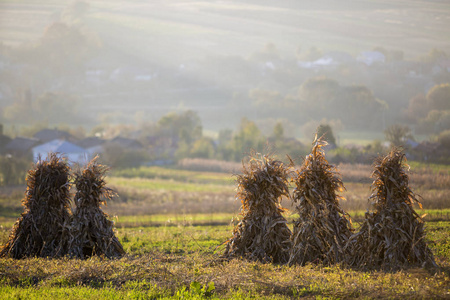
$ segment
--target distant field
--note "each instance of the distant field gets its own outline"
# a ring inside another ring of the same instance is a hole
[[[347,0],[338,2],[329,0],[317,1],[283,1],[279,2],[259,1],[232,1],[222,2],[200,1],[154,1],[146,3],[131,1],[120,1],[108,2],[96,0],[89,2],[91,8],[84,21],[107,42],[143,58],[152,59],[156,62],[170,62],[167,52],[174,54],[172,58],[183,60],[210,54],[247,55],[262,48],[267,42],[273,42],[282,53],[293,55],[299,45],[307,49],[312,46],[316,46],[327,51],[334,50],[345,50],[355,55],[360,51],[369,50],[376,46],[405,51],[406,55],[414,58],[436,47],[450,53],[450,42],[448,36],[450,3],[443,1],[366,1]],[[40,1],[38,6],[34,1],[10,1],[0,2],[0,39],[6,44],[18,44],[37,38],[43,30],[65,7],[68,2],[61,2],[50,0]]]

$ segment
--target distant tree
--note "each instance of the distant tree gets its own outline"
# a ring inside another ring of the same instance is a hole
[[[445,83],[447,84],[443,84],[437,85],[430,89],[430,91],[428,92],[426,97],[429,105],[431,109],[442,110],[450,110],[450,83]]]
[[[239,161],[244,157],[244,153],[250,153],[251,150],[262,152],[264,149],[265,142],[265,138],[259,129],[254,122],[247,119],[243,118],[240,125],[239,131],[234,135],[232,143],[234,145],[232,146],[234,153],[234,160]]]
[[[196,112],[189,110],[179,114],[175,113],[170,113],[162,117],[157,123],[159,134],[172,137],[177,138],[181,141],[185,142],[187,145],[191,145],[195,141],[202,137],[202,126],[200,118]]]
[[[407,120],[413,123],[417,123],[419,119],[423,118],[427,116],[429,110],[429,106],[426,99],[425,95],[421,94],[418,94],[410,99],[409,102],[408,107],[404,110],[404,114]]]
[[[438,135],[438,140],[442,145],[448,149],[450,149],[450,129],[442,132]]]
[[[317,134],[318,138],[323,136],[324,137],[323,139],[333,146],[336,146],[336,142],[331,126],[327,124],[320,124],[317,129]]]
[[[377,51],[385,55],[386,61],[390,62],[397,61],[402,61],[404,57],[404,52],[400,50],[388,50],[382,47],[376,47],[372,50]]]
[[[77,106],[78,100],[72,95],[65,94],[61,93],[47,92],[36,98],[32,105],[35,119],[40,120],[47,120],[51,124],[60,123],[64,123],[77,121],[78,115]]]
[[[278,60],[280,57],[278,50],[275,44],[271,42],[268,42],[261,51],[258,51],[254,53],[251,57],[251,59],[258,61],[265,62],[269,61]]]
[[[323,118],[324,114],[329,114],[331,106],[333,106],[337,96],[339,95],[340,87],[339,83],[336,80],[325,77],[318,77],[314,78],[311,78],[305,81],[300,87],[298,96],[301,104],[300,109],[307,111],[309,115],[322,116]]]
[[[233,131],[230,129],[222,129],[224,130],[220,130],[218,134],[218,139],[219,145],[223,145],[226,144],[232,140]]]
[[[386,102],[376,98],[371,90],[367,86],[361,85],[355,85],[353,86],[346,86],[341,89],[338,98],[333,107],[333,112],[338,115],[345,125],[354,127],[357,126],[361,128],[379,128],[383,126],[383,114],[387,111],[388,105]]]
[[[276,141],[282,141],[284,138],[284,128],[281,122],[277,122],[275,126],[274,127],[273,131],[272,136],[275,140]]]
[[[81,18],[86,14],[90,7],[90,5],[84,1],[78,1],[78,0],[73,2],[67,7],[63,13],[63,15],[72,19],[77,19]]]
[[[322,51],[313,45],[307,52],[302,55],[300,55],[300,60],[307,61],[314,61],[322,57],[323,55]]]
[[[33,43],[24,45],[16,49],[13,55],[14,58],[23,63],[27,63],[39,70],[45,70],[45,72],[40,72],[41,77],[48,77],[52,80],[59,80],[63,76],[79,76],[84,75],[84,63],[94,55],[101,47],[101,41],[94,33],[86,31],[79,26],[69,25],[63,22],[54,22],[47,27],[41,37]]]
[[[25,183],[25,179],[27,171],[31,164],[31,160],[24,158],[19,158],[9,155],[4,156],[0,156],[0,185],[8,185],[21,184]]]
[[[435,48],[433,48],[425,55],[421,57],[421,61],[427,63],[435,63],[441,59],[447,58],[447,55],[445,51]]]
[[[411,133],[411,129],[407,126],[402,125],[398,124],[395,124],[390,126],[384,131],[386,140],[390,142],[392,146],[404,146],[407,140],[409,139],[413,139],[413,137]]]
[[[4,119],[12,122],[26,124],[30,124],[34,119],[32,105],[32,95],[30,89],[22,89],[17,91],[15,96],[14,101],[11,105],[4,107],[3,114]]]
[[[209,138],[204,137],[200,139],[196,141],[195,141],[190,150],[189,156],[195,158],[212,158],[214,157],[215,149],[213,141]]]

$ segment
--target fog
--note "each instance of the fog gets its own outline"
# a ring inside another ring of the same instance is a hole
[[[0,5],[0,121],[11,134],[21,135],[20,128],[37,125],[83,127],[88,135],[94,127],[121,124],[139,125],[157,123],[166,113],[193,110],[200,118],[204,133],[216,137],[220,130],[237,128],[244,117],[255,122],[264,133],[270,135],[276,123],[283,123],[285,135],[304,139],[321,122],[330,123],[336,130],[380,133],[390,125],[397,123],[407,124],[418,134],[433,135],[450,128],[429,129],[428,112],[435,108],[416,109],[411,99],[420,97],[429,102],[427,96],[433,87],[450,82],[450,3],[446,1],[330,1],[178,1],[45,1],[2,1]]]

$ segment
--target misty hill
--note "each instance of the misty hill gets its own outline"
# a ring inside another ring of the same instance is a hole
[[[168,111],[190,109],[197,111],[201,117],[205,128],[216,130],[236,126],[242,116],[264,121],[270,129],[277,119],[287,118],[294,128],[312,119],[310,114],[295,113],[302,109],[296,105],[293,112],[290,100],[298,98],[300,88],[309,78],[325,76],[337,81],[336,91],[347,91],[353,84],[366,86],[374,93],[364,92],[372,103],[387,102],[390,112],[382,116],[387,121],[396,119],[413,95],[425,92],[439,82],[430,75],[431,71],[405,63],[427,54],[433,47],[449,53],[450,4],[442,1],[297,1],[92,1],[81,2],[45,0],[37,4],[33,1],[3,1],[0,5],[0,38],[4,52],[11,55],[6,64],[17,80],[7,85],[14,87],[3,91],[2,106],[15,102],[14,90],[31,89],[33,99],[46,92],[77,94],[77,107],[71,109],[83,115],[83,123],[87,125],[86,118],[99,122],[121,122],[156,121]],[[343,53],[355,60],[364,51],[371,51],[377,47],[387,50],[395,59],[386,58],[387,66],[368,67],[362,64],[346,62],[334,68],[299,68],[299,62],[314,62],[331,52]],[[46,28],[57,22],[67,23],[68,31],[81,38],[65,44],[60,54],[44,57],[53,48],[45,48]],[[282,102],[282,108],[277,113],[272,107]],[[35,64],[31,73],[23,64]],[[36,55],[31,49],[41,49]],[[408,78],[416,74],[418,78]]]

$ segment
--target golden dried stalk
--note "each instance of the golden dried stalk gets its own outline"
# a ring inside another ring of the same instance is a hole
[[[374,180],[372,184],[372,194],[369,199],[372,203],[373,211],[366,212],[364,221],[359,232],[353,235],[349,240],[347,247],[352,253],[347,262],[351,266],[367,269],[379,268],[393,270],[410,266],[436,266],[433,256],[425,241],[424,222],[420,216],[414,211],[413,204],[415,203],[422,207],[416,196],[409,187],[409,180],[406,171],[408,167],[405,156],[401,150],[393,148],[388,155],[376,159],[373,165],[374,170],[372,174]]]
[[[237,198],[241,200],[241,212],[242,218],[233,231],[233,237],[226,242],[226,248],[224,254],[226,258],[238,257],[265,262],[282,263],[286,263],[289,257],[289,250],[291,245],[290,238],[291,232],[287,225],[287,221],[282,214],[284,210],[280,204],[282,196],[289,197],[288,182],[290,167],[277,160],[270,156],[252,153],[247,167],[243,164],[243,170],[241,175],[237,175]]]
[[[120,257],[126,253],[115,235],[113,226],[114,224],[108,217],[108,215],[101,210],[100,205],[105,204],[107,199],[111,199],[114,193],[110,188],[106,187],[105,175],[108,169],[107,167],[97,163],[96,158],[94,158],[83,171],[75,174],[75,183],[77,190],[75,197],[75,203],[76,207],[73,216],[71,227],[72,238],[70,242],[70,246],[69,255],[73,257],[84,258],[94,255],[103,255],[109,258]]]
[[[345,190],[341,177],[336,168],[326,160],[323,147],[327,145],[325,140],[315,138],[311,154],[307,156],[303,164],[293,179],[295,186],[293,194],[293,200],[296,205],[295,209],[300,217],[294,222],[292,241],[293,245],[290,254],[289,264],[302,264],[309,262],[321,262],[325,264],[331,264],[343,261],[348,254],[344,249],[348,239],[351,235],[353,230],[349,215],[343,211],[338,202],[344,198],[337,194]]]
[[[24,211],[14,225],[7,243],[0,252],[1,257],[11,257],[15,258],[34,257],[57,257],[64,256],[67,252],[69,233],[66,226],[70,221],[70,185],[69,181],[70,177],[69,173],[70,169],[66,161],[54,153],[50,153],[46,160],[39,160],[35,165],[33,169],[29,170],[27,176],[27,188],[26,195],[22,202],[24,207]]]

